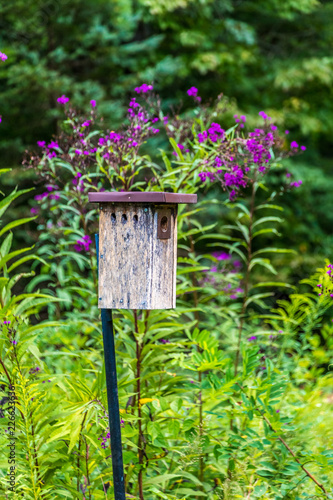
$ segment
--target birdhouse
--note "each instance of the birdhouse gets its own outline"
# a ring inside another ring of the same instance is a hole
[[[99,203],[100,210],[99,229],[99,289],[98,308],[109,309],[167,309],[174,308],[176,304],[177,230],[177,212],[178,204],[196,203],[198,195],[158,192],[89,192],[89,201]]]

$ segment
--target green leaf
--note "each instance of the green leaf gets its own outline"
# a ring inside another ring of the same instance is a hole
[[[33,190],[33,189],[34,188],[17,191],[16,187],[15,190],[9,195],[0,202],[0,217],[2,217],[2,216],[12,202],[13,201],[20,196]]]
[[[7,224],[0,232],[0,236],[1,236],[6,232],[16,227],[24,224],[36,219],[38,217],[30,217],[28,218],[20,219],[16,221],[12,221],[12,222]]]
[[[259,225],[265,223],[271,222],[275,222],[282,223],[284,219],[274,216],[266,216],[268,217],[263,217],[253,223],[252,227],[254,228]]]
[[[266,268],[271,272],[276,275],[277,273],[277,272],[271,264],[269,259],[257,258],[256,258],[252,260],[251,261],[249,268],[251,271],[256,265],[260,265]]]
[[[292,249],[287,249],[272,247],[265,247],[267,248],[260,249],[253,253],[253,256],[264,253],[268,252],[273,253],[290,253],[294,254],[298,253],[294,250]]]

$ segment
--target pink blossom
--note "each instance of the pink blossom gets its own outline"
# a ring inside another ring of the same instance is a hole
[[[57,102],[61,104],[66,104],[69,100],[69,98],[64,95],[60,96],[62,97],[57,98]]]

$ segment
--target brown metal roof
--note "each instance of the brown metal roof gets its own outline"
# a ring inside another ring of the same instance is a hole
[[[131,202],[154,203],[186,204],[191,203],[197,203],[197,194],[190,194],[159,192],[138,192],[134,191],[132,192],[89,192],[88,197],[90,202],[95,202],[99,203],[108,202],[122,202],[126,203]]]

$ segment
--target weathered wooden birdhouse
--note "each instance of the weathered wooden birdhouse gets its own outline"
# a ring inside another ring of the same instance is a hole
[[[196,203],[198,195],[158,192],[90,192],[88,201],[99,203],[100,210],[99,229],[99,308],[112,309],[165,309],[174,308],[176,303],[177,230],[177,208],[180,203]]]

